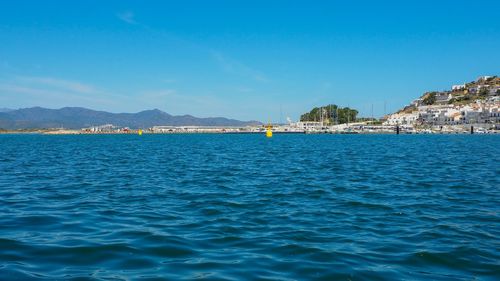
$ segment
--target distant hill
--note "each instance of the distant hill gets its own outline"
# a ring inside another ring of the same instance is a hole
[[[7,129],[28,129],[57,128],[62,127],[70,129],[78,129],[86,127],[107,124],[111,124],[122,127],[139,128],[147,128],[159,125],[182,126],[238,126],[257,125],[262,123],[256,121],[242,121],[220,117],[202,118],[198,118],[190,115],[174,116],[157,109],[151,110],[147,110],[136,113],[111,113],[103,111],[99,111],[78,107],[67,107],[59,109],[50,109],[39,107],[33,107],[4,112],[0,112],[0,128]]]
[[[13,109],[5,108],[0,108],[0,112],[6,112],[13,111]]]

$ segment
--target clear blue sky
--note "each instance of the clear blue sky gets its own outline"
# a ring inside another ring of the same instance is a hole
[[[482,75],[500,75],[500,1],[282,1],[15,1],[0,1],[0,107],[15,108],[37,106],[56,108],[67,106],[81,106],[114,112],[132,112],[156,108],[175,114],[190,114],[201,117],[222,116],[247,120],[276,121],[287,116],[296,119],[311,107],[331,103],[358,108],[362,115],[369,116],[373,104],[376,117],[384,114],[384,101],[388,112],[398,109],[426,91],[448,89],[451,85],[471,81]]]

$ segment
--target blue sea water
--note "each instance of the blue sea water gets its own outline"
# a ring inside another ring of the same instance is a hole
[[[180,279],[227,280],[500,280],[500,136],[476,135],[276,135],[269,140],[262,135],[83,135],[69,136],[27,135],[0,135],[0,280],[176,280]]]

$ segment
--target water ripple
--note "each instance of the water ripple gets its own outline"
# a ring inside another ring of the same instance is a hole
[[[35,135],[0,135],[0,280],[170,280],[174,279],[241,280],[500,280],[500,165],[500,138],[496,136],[452,136],[278,135],[271,139],[253,135],[116,135],[53,136]]]

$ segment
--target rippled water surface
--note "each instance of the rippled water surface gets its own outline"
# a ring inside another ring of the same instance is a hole
[[[500,280],[500,136],[474,135],[275,135],[271,140],[259,135],[85,135],[78,136],[0,135],[0,280],[27,279],[129,279],[282,280]]]

